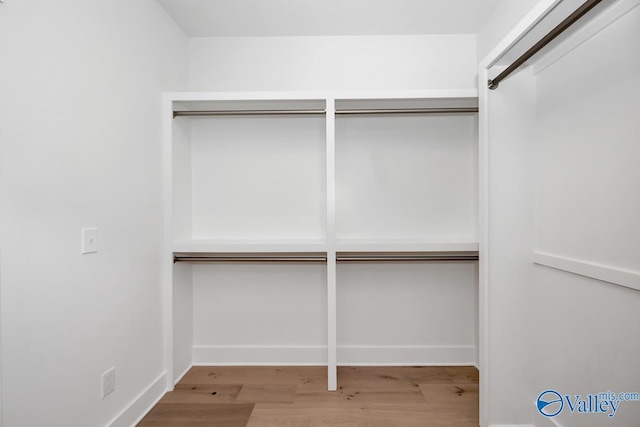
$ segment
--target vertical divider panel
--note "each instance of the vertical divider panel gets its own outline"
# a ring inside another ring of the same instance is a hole
[[[163,317],[164,367],[166,374],[167,382],[166,386],[168,391],[172,391],[174,387],[173,376],[173,265],[172,260],[173,256],[171,244],[173,237],[173,199],[172,195],[173,189],[173,107],[173,101],[170,96],[165,95],[162,108],[163,120],[163,151],[164,225],[164,246],[162,262],[163,268]]]
[[[191,120],[187,118],[173,118],[173,102],[167,114],[171,131],[170,144],[170,159],[169,168],[171,177],[169,197],[170,203],[168,214],[170,218],[168,241],[170,245],[177,240],[186,240],[192,238],[192,175]],[[169,308],[171,343],[172,352],[170,356],[171,364],[171,379],[170,390],[175,385],[188,369],[192,366],[193,328],[192,314],[193,310],[193,290],[191,265],[174,265],[172,259],[173,247],[167,248],[168,258],[167,263],[172,266]]]
[[[480,66],[479,73],[479,113],[478,186],[478,237],[479,243],[478,298],[478,329],[477,358],[478,367],[481,377],[479,397],[479,414],[480,426],[488,425],[489,389],[490,378],[488,370],[489,364],[488,360],[489,352],[488,340],[489,336],[489,274],[488,270],[489,240],[488,218],[489,214],[489,200],[488,196],[489,190],[489,139],[488,106],[488,90],[486,82],[488,81],[488,69]]]
[[[163,125],[162,135],[163,139],[163,184],[164,192],[163,196],[164,208],[164,246],[162,262],[163,292],[163,315],[164,367],[166,374],[168,390],[173,390],[173,373],[172,368],[173,362],[172,358],[173,350],[172,333],[173,335],[172,320],[172,262],[170,261],[172,257],[171,241],[172,233],[172,219],[170,214],[172,207],[171,189],[172,187],[172,176],[170,172],[172,159],[172,124],[173,104],[171,99],[166,95],[164,96],[162,109],[163,119],[162,123]]]
[[[327,320],[328,324],[327,337],[328,341],[327,346],[328,356],[327,360],[328,378],[328,391],[335,391],[337,387],[337,327],[336,323],[337,315],[336,270],[336,255],[335,220],[336,216],[335,201],[335,99],[326,99],[326,193],[327,201],[326,205],[327,255]]]

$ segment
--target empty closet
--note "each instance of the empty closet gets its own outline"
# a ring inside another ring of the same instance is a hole
[[[470,90],[445,91],[362,93],[174,93],[165,95],[165,284],[168,369],[174,382],[193,365],[327,365],[329,390],[337,387],[336,365],[477,365],[478,199],[477,91]]]

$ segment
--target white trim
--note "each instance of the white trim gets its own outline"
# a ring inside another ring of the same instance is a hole
[[[199,363],[192,366],[197,367],[307,367],[328,366],[327,363],[313,363],[315,362],[307,363],[267,363],[263,362],[259,363],[242,363],[233,361],[235,362],[224,363],[206,362]]]
[[[538,415],[538,417],[536,423],[534,427],[563,427],[563,425],[556,419],[558,418],[543,417],[545,416]]]
[[[533,66],[534,74],[538,74],[571,52],[608,27],[640,5],[640,0],[620,0],[609,7],[596,16],[592,22],[577,31],[559,45],[541,57]]]
[[[327,346],[306,346],[302,347],[278,346],[221,346],[193,346],[193,366],[199,366],[217,365],[222,366],[275,366],[288,365],[292,366],[327,365]]]
[[[184,377],[191,369],[191,368],[195,365],[191,364],[179,375],[178,375],[174,382],[174,385],[179,383]]]
[[[335,133],[335,99],[329,98],[326,102],[326,131],[325,135],[326,163],[325,167],[326,173],[326,239],[328,244],[327,249],[327,333],[327,391],[335,391],[337,386],[337,295],[336,236],[336,156]]]
[[[486,426],[488,422],[489,404],[490,397],[489,390],[489,348],[488,344],[489,340],[489,278],[488,274],[489,252],[489,164],[488,99],[488,90],[487,86],[488,72],[487,68],[479,68],[479,126],[478,171],[479,175],[478,184],[478,221],[479,245],[478,282],[478,335],[479,339],[478,346],[478,360],[479,370],[482,376],[480,383],[479,404],[479,418],[481,426]]]
[[[563,425],[558,421],[556,417],[547,417],[540,414],[537,409],[537,405],[535,401],[532,403],[534,408],[534,413],[536,417],[535,426],[533,427],[563,427]]]
[[[397,366],[475,366],[475,356],[476,348],[472,346],[338,346],[338,361],[340,366],[356,366],[360,365],[373,366],[384,366],[388,365]]]
[[[357,100],[362,99],[433,99],[456,98],[476,98],[478,93],[477,89],[452,89],[450,90],[393,91],[335,91],[305,92],[301,91],[257,92],[175,92],[165,93],[165,99],[172,101],[240,101],[295,100],[323,100],[338,99],[342,100],[351,99]]]
[[[640,272],[595,263],[536,251],[533,256],[534,263],[540,265],[557,269],[583,276],[614,284],[620,286],[640,291]]]
[[[476,366],[475,356],[477,348],[471,346],[337,346],[337,366]],[[330,366],[327,362],[327,347],[321,346],[295,347],[277,346],[193,346],[194,366]]]
[[[393,361],[394,362],[372,362],[350,363],[338,363],[338,366],[351,367],[421,367],[471,367],[478,368],[476,365],[470,362],[436,362],[432,363],[428,362],[403,362],[401,363]]]
[[[488,426],[491,427],[536,427],[535,425],[529,424],[506,424],[492,424]]]
[[[157,403],[164,395],[167,391],[166,384],[168,378],[165,371],[142,392],[123,410],[106,426],[110,427],[129,427],[137,425],[142,419]]]
[[[172,380],[173,376],[173,255],[171,245],[173,238],[172,198],[173,184],[173,177],[172,158],[173,146],[172,142],[173,136],[173,103],[170,97],[166,93],[163,97],[162,113],[163,161],[163,183],[164,243],[162,262],[163,312],[163,324],[164,366],[167,377],[167,390],[173,390]]]

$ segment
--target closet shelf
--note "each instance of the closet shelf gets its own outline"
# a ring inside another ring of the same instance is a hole
[[[204,254],[207,253],[313,253],[326,251],[326,242],[319,239],[299,240],[295,239],[287,240],[230,240],[197,239],[193,240],[174,242],[171,249],[175,253],[189,253],[193,254],[200,253]]]
[[[257,240],[227,240],[205,239],[194,239],[174,242],[171,249],[175,253],[203,254],[212,253],[229,253],[233,254],[240,253],[313,253],[326,252],[331,249],[345,253],[461,253],[478,252],[478,242],[461,240],[439,241],[396,240],[350,239],[338,239],[334,246],[321,239],[291,239]]]
[[[479,249],[475,228],[476,175],[478,90],[474,89],[421,91],[239,92],[190,92],[164,94],[164,119],[166,250],[174,262],[165,269],[166,329],[165,369],[172,382],[192,364],[199,347],[192,337],[205,332],[204,344],[213,349],[227,347],[224,328],[215,328],[215,320],[239,317],[247,307],[273,328],[254,336],[255,326],[240,320],[232,334],[242,336],[239,345],[220,351],[202,353],[198,358],[206,363],[285,362],[327,364],[327,390],[337,390],[338,337],[349,320],[335,321],[346,312],[353,313],[354,341],[370,333],[370,322],[357,319],[382,303],[401,302],[397,310],[402,311],[408,298],[420,310],[426,299],[428,316],[442,312],[430,309],[455,298],[454,311],[463,297],[468,305],[475,301],[473,285]],[[383,363],[403,363],[407,355],[386,352],[386,336],[381,347],[356,354],[354,364],[383,359]],[[416,350],[411,362],[443,364],[443,356]],[[316,355],[297,350],[311,340],[327,350]],[[288,318],[299,318],[300,337],[279,334],[290,330]],[[261,295],[246,295],[249,289],[273,298],[265,311]],[[472,360],[474,353],[458,355],[455,347],[452,362]],[[417,324],[432,323],[437,317],[419,317]],[[439,182],[450,179],[456,184],[444,190]],[[256,355],[252,349],[262,342],[266,351]],[[385,286],[379,294],[368,282]],[[411,285],[431,281],[439,287]],[[463,316],[456,327],[473,322]],[[419,341],[425,335],[420,327],[415,331]],[[341,286],[349,286],[350,292],[339,292]],[[428,117],[404,115],[434,113]],[[380,121],[372,114],[384,114]],[[189,117],[214,115],[218,118]],[[458,284],[466,289],[461,296]]]
[[[427,253],[432,252],[436,253],[441,252],[476,252],[480,249],[478,242],[461,240],[441,241],[381,240],[355,240],[339,239],[336,243],[336,250],[340,252],[418,252]]]

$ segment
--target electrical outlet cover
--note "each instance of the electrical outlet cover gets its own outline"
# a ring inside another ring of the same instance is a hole
[[[115,390],[115,367],[113,367],[102,374],[102,398],[104,398],[108,395]]]

